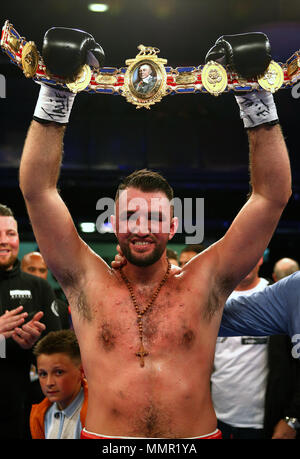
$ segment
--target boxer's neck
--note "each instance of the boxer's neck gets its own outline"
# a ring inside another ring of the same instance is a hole
[[[126,265],[122,268],[124,273],[129,280],[135,285],[154,284],[157,282],[159,282],[166,272],[168,265],[167,259],[165,257],[161,257],[158,261],[151,265],[143,267],[136,266],[128,261]]]

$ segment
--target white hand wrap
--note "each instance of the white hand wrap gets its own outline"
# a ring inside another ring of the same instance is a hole
[[[272,93],[265,91],[261,91],[257,92],[246,93],[245,95],[235,96],[237,102],[240,108],[240,117],[242,118],[245,128],[251,128],[259,125],[265,123],[278,120],[278,117],[276,108]]]
[[[70,91],[61,90],[42,84],[40,90],[39,97],[35,109],[34,114],[34,118],[36,118],[51,122],[55,122],[64,124],[68,123],[72,107],[74,100],[76,94],[69,92]]]

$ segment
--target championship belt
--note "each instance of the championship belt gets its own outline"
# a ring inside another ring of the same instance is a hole
[[[7,20],[2,28],[1,43],[1,48],[9,57],[12,62],[21,68],[26,77],[53,86],[67,89],[75,93],[81,92],[121,95],[138,108],[142,107],[149,108],[168,94],[211,94],[215,96],[230,92],[237,94],[243,92],[259,91],[264,89],[273,93],[282,88],[290,88],[300,80],[300,51],[296,51],[284,64],[271,61],[268,67],[262,76],[256,79],[245,79],[217,62],[211,61],[204,65],[172,68],[166,64],[168,60],[158,57],[160,50],[154,47],[139,45],[136,57],[125,61],[126,67],[119,68],[103,67],[99,69],[84,65],[74,81],[70,81],[49,73],[33,41],[28,41],[18,33]],[[146,65],[151,75],[150,83],[143,84],[140,77],[140,68]]]

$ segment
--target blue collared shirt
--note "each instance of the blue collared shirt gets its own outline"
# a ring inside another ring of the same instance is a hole
[[[45,417],[45,438],[47,439],[51,431],[53,424],[54,420],[59,418],[60,421],[57,439],[60,439],[63,431],[63,427],[66,420],[70,419],[76,410],[78,409],[78,417],[71,436],[70,438],[79,439],[82,428],[80,418],[80,412],[84,399],[84,392],[82,387],[78,394],[71,404],[67,406],[64,410],[59,410],[56,401],[47,411]]]

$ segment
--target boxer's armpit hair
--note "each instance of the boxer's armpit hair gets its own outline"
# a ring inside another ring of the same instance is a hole
[[[78,313],[81,317],[89,321],[93,320],[92,319],[92,314],[90,306],[89,306],[84,292],[78,285],[78,279],[75,273],[70,271],[66,271],[60,275],[58,281],[62,285],[70,304]]]
[[[89,322],[93,321],[92,320],[92,316],[91,309],[88,304],[87,301],[85,294],[82,290],[78,295],[76,304],[75,305],[80,316]]]
[[[221,299],[224,295],[224,293],[233,290],[233,279],[229,276],[218,280],[215,287],[211,290],[208,303],[206,308],[204,312],[204,318],[209,321],[213,318],[213,317],[224,305]]]
[[[90,322],[92,321],[92,312],[90,307],[88,304],[85,293],[81,290],[76,290],[74,289],[68,296],[70,307],[71,305],[71,313],[73,309],[74,310],[75,310],[81,318]]]
[[[204,319],[205,319],[209,321],[213,318],[214,314],[219,310],[220,306],[219,296],[216,291],[216,289],[213,289],[210,294],[209,296],[209,300],[206,307],[204,311]]]

